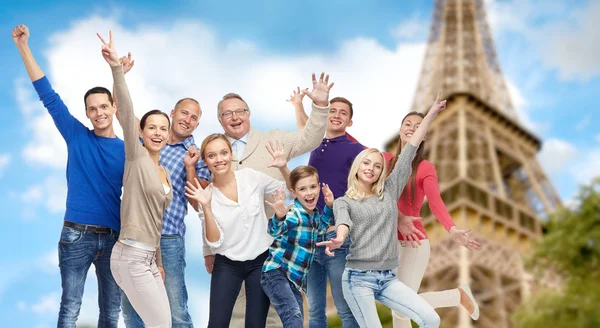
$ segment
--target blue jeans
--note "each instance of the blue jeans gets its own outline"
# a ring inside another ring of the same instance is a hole
[[[399,281],[396,276],[394,270],[360,270],[349,268],[344,269],[342,281],[344,296],[348,303],[360,327],[381,327],[376,307],[376,300],[384,304],[392,310],[405,316],[417,323],[420,327],[429,328],[437,328],[440,324],[440,317],[430,305],[413,290]]]
[[[97,233],[89,231],[82,231],[67,227],[63,227],[58,246],[59,264],[62,287],[62,293],[57,328],[75,328],[80,311],[86,278],[89,269],[94,263],[98,282],[98,294],[99,316],[97,327],[105,328],[118,326],[121,298],[121,291],[113,277],[110,268],[110,258],[114,244],[118,239],[118,233],[113,231],[109,233]]]
[[[303,303],[302,294],[280,269],[275,269],[262,273],[260,282],[263,290],[269,298],[271,303],[275,308],[285,328],[303,328]]]
[[[350,237],[348,237],[339,249],[335,249],[333,257],[328,256],[325,252],[325,247],[317,247],[315,251],[315,257],[308,272],[307,281],[307,297],[309,313],[309,328],[327,328],[326,303],[327,281],[329,277],[331,291],[338,316],[342,319],[342,328],[355,328],[359,326],[352,313],[344,297],[342,289],[342,274],[345,268],[346,260],[351,242]],[[335,230],[318,237],[318,242],[333,239],[337,236]]]
[[[171,312],[173,328],[189,328],[193,327],[192,319],[189,314],[187,305],[188,299],[187,289],[185,283],[185,270],[186,266],[185,257],[185,241],[183,237],[179,235],[162,235],[160,240],[163,267],[165,274],[165,287],[167,291]],[[124,321],[127,328],[139,328],[144,327],[144,323],[135,311],[127,298],[123,294],[123,300],[122,302]]]

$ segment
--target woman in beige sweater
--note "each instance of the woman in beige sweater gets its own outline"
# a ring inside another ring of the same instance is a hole
[[[170,174],[159,162],[160,151],[165,145],[168,138],[170,121],[168,115],[158,110],[153,110],[145,114],[137,125],[129,92],[124,77],[123,69],[115,48],[111,31],[109,44],[99,35],[103,43],[102,54],[104,58],[111,67],[114,81],[114,89],[119,102],[120,122],[123,128],[126,158],[123,184],[124,188],[121,206],[121,229],[119,240],[114,246],[111,257],[111,270],[116,282],[126,294],[132,305],[147,327],[171,327],[171,317],[169,304],[163,280],[163,273],[159,246],[162,227],[162,219],[165,208],[170,204],[172,197]],[[139,141],[140,135],[143,140],[143,146]]]

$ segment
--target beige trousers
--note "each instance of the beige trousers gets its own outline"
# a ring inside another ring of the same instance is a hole
[[[110,260],[111,271],[116,282],[125,293],[131,304],[143,321],[146,328],[171,328],[171,315],[169,303],[165,287],[161,275],[155,262],[155,252],[142,249],[130,246],[117,242],[113,248]]]
[[[243,282],[237,299],[234,307],[230,325],[231,328],[244,328],[245,326],[244,322],[245,320],[246,298],[245,291],[245,282]],[[268,314],[266,324],[266,328],[279,328],[284,327],[276,311],[271,304]]]
[[[426,239],[421,241],[421,245],[416,248],[409,246],[403,246],[399,243],[400,257],[400,265],[397,271],[397,276],[400,281],[415,291],[417,293],[427,267],[430,256],[430,242]],[[434,308],[448,307],[452,307],[460,305],[460,293],[458,289],[454,289],[438,292],[430,292],[418,294]],[[397,313],[393,312],[393,328],[411,328],[411,324],[409,319]]]

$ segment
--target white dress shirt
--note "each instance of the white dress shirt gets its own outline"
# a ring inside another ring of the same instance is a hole
[[[244,155],[245,147],[247,143],[248,137],[248,133],[247,133],[240,139],[235,139],[228,136],[227,138],[228,138],[232,145],[232,152],[235,157],[235,159],[239,161],[242,157]]]
[[[212,254],[220,254],[234,261],[243,261],[252,260],[267,250],[273,241],[273,237],[268,234],[268,220],[265,213],[265,194],[270,194],[276,190],[283,188],[286,192],[286,199],[293,199],[293,195],[287,190],[285,182],[273,178],[265,174],[249,168],[245,168],[234,172],[237,185],[238,202],[234,202],[228,198],[214,186],[211,204],[211,208],[220,233],[220,239],[212,243],[206,239],[206,232],[203,211],[198,212],[203,225],[205,241],[210,248]]]

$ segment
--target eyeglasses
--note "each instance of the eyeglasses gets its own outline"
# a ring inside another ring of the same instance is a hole
[[[239,117],[240,116],[245,115],[248,110],[249,109],[237,109],[233,111],[229,110],[224,112],[220,114],[221,117],[227,119],[231,118],[233,115],[234,114]]]

